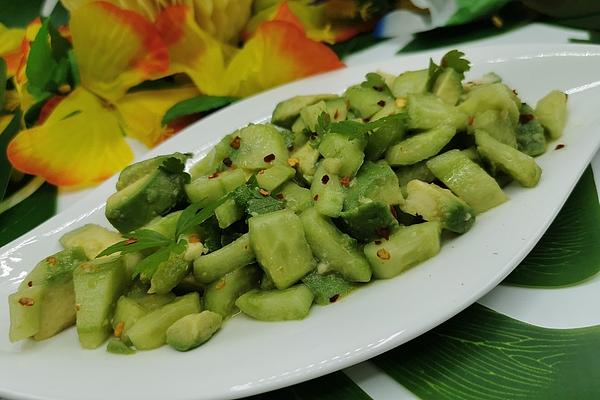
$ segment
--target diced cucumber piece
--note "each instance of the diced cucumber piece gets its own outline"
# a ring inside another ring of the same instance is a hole
[[[310,208],[301,213],[301,218],[307,240],[314,254],[319,260],[338,272],[346,279],[353,282],[368,282],[371,277],[371,271],[368,263],[363,254],[358,250],[356,241],[349,236],[343,233],[326,217],[322,215],[314,208]]]
[[[194,262],[194,276],[199,283],[210,283],[220,278],[226,274],[232,271],[249,264],[255,261],[255,254],[252,248],[249,234],[244,234],[233,242],[213,252],[198,257]]]
[[[74,324],[76,317],[75,309],[76,299],[72,277],[64,281],[59,281],[45,287],[44,294],[42,298],[40,317],[39,330],[32,338],[36,340],[43,340],[51,337]]]
[[[389,147],[395,144],[404,138],[406,133],[406,123],[405,119],[398,119],[393,119],[393,122],[388,123],[370,133],[367,144],[364,151],[365,153],[365,158],[372,161],[382,159]],[[375,115],[372,119],[375,120]]]
[[[353,177],[356,173],[362,164],[364,159],[364,155],[363,151],[367,142],[361,139],[351,139],[346,135],[335,133],[328,133],[321,141],[318,150],[324,158],[340,160],[338,175],[344,177]]]
[[[148,311],[135,300],[125,296],[121,296],[118,300],[116,304],[114,315],[112,319],[112,326],[114,334],[124,342],[129,342],[127,332],[139,318],[145,315]]]
[[[379,201],[372,201],[360,205],[347,211],[342,212],[340,215],[344,225],[343,229],[356,239],[363,241],[369,241],[387,234],[395,229],[399,224],[391,212],[389,205]]]
[[[153,172],[161,166],[163,162],[172,157],[177,159],[184,163],[186,162],[190,155],[176,152],[172,154],[159,156],[132,164],[124,168],[119,175],[119,177],[116,186],[117,191],[121,190],[147,175]]]
[[[496,181],[490,176],[478,165],[459,150],[452,150],[435,157],[429,160],[426,164],[433,174],[457,195],[473,208],[477,214],[478,214],[504,203],[508,199]]]
[[[141,306],[147,311],[152,311],[172,302],[176,298],[175,294],[171,293],[164,294],[146,294],[139,296],[132,296],[129,294],[127,296],[132,298]]]
[[[367,119],[371,117],[389,103],[394,102],[394,99],[384,92],[380,92],[372,88],[356,85],[348,88],[344,94],[344,96],[348,102],[350,110],[354,112],[359,118]]]
[[[310,289],[314,296],[314,301],[316,304],[323,305],[334,303],[342,297],[343,297],[359,286],[355,283],[353,283],[346,280],[340,275],[336,273],[320,274],[315,271],[303,278],[302,282]]]
[[[423,93],[427,91],[427,83],[429,78],[429,74],[427,68],[422,70],[412,71],[406,71],[395,78],[390,88],[393,95],[398,98],[401,97],[406,97],[410,94]]]
[[[167,212],[184,196],[183,186],[188,175],[183,173],[171,173],[162,168],[158,168],[109,197],[106,204],[105,214],[110,223],[120,232],[125,233],[130,232],[148,223],[154,218]]]
[[[327,112],[332,122],[337,122],[346,120],[348,111],[348,108],[346,102],[343,98],[336,98],[334,99],[330,99],[325,102]]]
[[[408,116],[408,129],[421,129],[426,130],[434,128],[442,124],[453,126],[457,130],[462,130],[466,128],[467,124],[467,115],[462,112],[457,108],[447,104],[438,97],[428,92],[423,94],[412,94],[408,96],[408,102],[407,106]]]
[[[417,134],[403,140],[389,148],[386,153],[386,160],[391,166],[411,165],[423,160],[427,159],[435,155],[449,143],[456,133],[456,129],[450,125],[440,125],[426,132]]]
[[[240,207],[234,199],[229,198],[221,205],[215,209],[215,216],[218,222],[219,228],[224,229],[243,218],[244,210]]]
[[[17,292],[10,295],[8,299],[9,304],[10,322],[9,338],[11,342],[17,341],[31,337],[39,332],[40,326],[43,297],[45,289],[45,286],[33,286],[22,289]]]
[[[234,133],[226,136],[209,151],[207,155],[190,168],[190,174],[193,180],[201,176],[207,176],[219,171],[224,167],[223,160],[230,157],[237,150],[236,147],[238,142]]]
[[[555,140],[561,137],[566,123],[566,119],[567,95],[559,90],[553,90],[537,102],[535,112],[536,117],[546,129],[550,138]]]
[[[225,319],[236,312],[235,302],[238,297],[244,293],[250,290],[258,287],[262,274],[260,269],[254,263],[237,269],[228,273],[221,278],[210,284],[206,289],[204,296],[204,308],[219,314]]]
[[[108,260],[97,259],[93,261],[82,263],[73,272],[73,282],[75,290],[75,296],[77,307],[77,331],[80,343],[85,348],[95,348],[101,345],[111,334],[111,321],[117,300],[125,290],[129,282],[129,278],[121,258]]]
[[[285,209],[252,217],[248,221],[250,240],[252,248],[260,265],[273,281],[278,289],[284,289],[294,284],[313,269],[315,265],[312,253],[306,238],[300,217],[290,210]]]
[[[531,107],[524,103],[521,108],[520,123],[516,131],[517,145],[518,150],[533,157],[543,154],[546,150],[546,138],[544,133],[544,129],[539,120],[534,117],[534,112]]]
[[[442,224],[442,228],[458,233],[463,233],[469,230],[475,221],[475,213],[471,207],[461,199],[455,196],[450,190],[444,189],[432,183],[430,184],[417,180],[411,180],[407,186],[407,191],[408,195],[404,203],[400,205],[401,210],[411,215],[420,216],[427,221],[438,221]]]
[[[129,355],[134,354],[137,352],[122,341],[118,339],[113,338],[108,341],[106,350],[112,354],[125,355]]]
[[[196,291],[179,297],[172,302],[150,312],[139,319],[129,330],[128,334],[129,338],[137,350],[148,350],[160,347],[166,343],[166,333],[168,329],[174,322],[187,315],[201,312],[199,295]]]
[[[287,182],[281,189],[279,193],[285,202],[286,207],[297,213],[301,213],[303,211],[307,208],[312,206],[313,202],[311,193],[309,189],[302,187],[292,182]]]
[[[404,197],[408,196],[407,195],[407,186],[409,182],[416,179],[425,182],[429,183],[433,182],[436,178],[427,167],[425,160],[420,162],[406,166],[402,166],[396,169],[396,174],[400,188]]]
[[[344,202],[344,189],[341,184],[339,175],[336,173],[339,169],[339,159],[324,159],[319,163],[310,189],[313,199],[315,207],[321,214],[333,217],[338,217],[342,210]]]
[[[216,201],[229,192],[242,185],[246,182],[246,175],[242,169],[234,169],[207,176],[198,177],[190,183],[185,186],[185,190],[190,201],[204,207]]]
[[[271,119],[272,123],[286,128],[290,128],[302,109],[308,106],[316,103],[322,100],[326,100],[336,98],[337,96],[333,94],[318,94],[316,95],[305,95],[292,97],[277,104],[273,112]]]
[[[18,289],[22,290],[32,286],[43,285],[53,282],[64,281],[70,281],[72,277],[72,271],[81,263],[88,260],[83,249],[79,247],[66,249],[47,257],[41,261],[29,272],[25,278],[20,284]]]
[[[148,229],[159,233],[168,238],[174,238],[175,235],[177,222],[180,216],[183,211],[179,210],[168,214],[162,217],[158,217],[154,219],[142,228],[144,229]]]
[[[327,113],[327,107],[325,101],[320,101],[316,103],[303,108],[300,112],[301,117],[304,125],[310,132],[315,132],[318,121],[319,116],[324,113]]]
[[[292,125],[290,129],[295,134],[295,138],[294,147],[298,147],[304,144],[308,138],[304,133],[307,128],[302,118],[303,117],[298,117]]]
[[[293,151],[290,156],[290,160],[292,160],[297,163],[296,167],[303,179],[309,183],[313,181],[312,180],[317,168],[317,162],[320,156],[320,154],[317,148],[313,147],[311,143],[306,143],[301,147]]]
[[[503,111],[507,113],[513,127],[517,127],[519,116],[520,101],[512,92],[512,90],[502,83],[494,83],[496,84],[483,85],[476,88],[467,93],[465,100],[458,106],[458,109],[469,116],[475,116],[489,110]]]
[[[107,229],[99,225],[93,224],[87,224],[63,235],[59,240],[62,246],[66,249],[81,248],[85,253],[88,259],[93,259],[102,251],[111,245],[120,241],[124,238],[118,233]]]
[[[472,81],[467,82],[463,85],[465,90],[467,92],[472,90],[483,85],[498,83],[502,82],[502,78],[494,72],[489,72],[476,79]]]
[[[308,287],[302,284],[300,284],[281,290],[273,290],[265,291],[253,290],[248,292],[241,296],[236,300],[236,304],[243,313],[257,320],[270,321],[295,320],[303,319],[307,316],[313,301],[314,296]]]
[[[185,258],[186,249],[188,248],[189,244],[178,246],[171,250],[168,257],[165,261],[160,262],[150,281],[151,285],[148,294],[165,294],[170,292],[182,280],[188,275],[190,268],[190,264]]]
[[[210,339],[220,328],[222,324],[222,319],[221,315],[210,311],[203,311],[199,313],[186,315],[172,324],[166,331],[166,341],[170,346],[179,351],[187,351],[199,346]]]
[[[250,125],[237,131],[233,135],[239,137],[239,150],[230,157],[234,164],[239,168],[254,170],[265,169],[275,164],[288,162],[288,152],[287,147],[283,138],[277,129],[273,125],[263,124]]]
[[[432,93],[439,97],[447,104],[452,106],[456,105],[462,94],[463,93],[462,80],[459,74],[452,68],[446,68],[437,78],[434,83],[432,90]]]
[[[537,185],[541,176],[542,171],[535,161],[532,157],[519,151],[496,140],[483,131],[476,131],[475,135],[478,151],[483,157],[487,159],[496,167],[507,173],[524,187],[532,187]]]
[[[367,202],[374,201],[380,201],[389,205],[395,205],[400,203],[403,199],[397,178],[390,166],[384,162],[366,162],[361,168],[356,177],[350,184],[344,200],[344,210],[351,210]]]
[[[474,116],[473,123],[469,128],[471,133],[477,130],[484,130],[490,134],[495,139],[505,144],[515,148],[517,147],[517,143],[516,132],[509,115],[506,110],[487,110]]]
[[[256,175],[257,182],[260,187],[270,192],[274,191],[276,189],[294,176],[296,171],[292,168],[287,165],[276,165],[271,168],[259,171]]]
[[[429,222],[403,227],[389,237],[389,240],[374,241],[365,246],[364,252],[373,270],[373,275],[379,279],[384,279],[391,278],[397,275],[411,267],[420,263],[436,255],[440,249],[440,235],[441,227],[439,222]]]

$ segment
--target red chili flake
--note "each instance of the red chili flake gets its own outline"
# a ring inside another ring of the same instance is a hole
[[[330,179],[328,175],[323,175],[321,179],[322,184],[327,184],[329,180]]]
[[[228,157],[227,157],[222,161],[225,166],[230,167],[231,167],[233,163],[231,159]]]
[[[275,195],[276,198],[282,200],[284,199],[284,197],[283,193],[279,193]]]
[[[530,114],[520,114],[519,119],[519,121],[521,124],[525,124],[529,122],[534,119],[534,115]]]
[[[32,281],[28,281],[27,285],[28,287],[32,287],[33,286],[33,282]]]
[[[351,178],[347,176],[340,178],[340,184],[345,187],[347,188],[349,186],[351,179]]]
[[[318,201],[319,197],[319,196],[317,193],[313,198],[314,201]]]
[[[471,126],[473,125],[475,119],[474,116],[469,116],[468,119],[468,125]]]
[[[274,156],[276,155],[272,154],[273,153],[267,155],[263,158],[264,162],[268,163],[274,161],[276,157]]]
[[[188,242],[191,243],[196,243],[200,242],[200,238],[199,235],[195,234],[191,234],[187,239]]]
[[[264,197],[265,197],[269,196],[270,192],[262,188],[259,189],[259,194],[260,194]]]
[[[220,289],[224,288],[226,284],[225,281],[226,280],[221,279],[223,280],[221,280],[215,285],[216,289]]]
[[[379,100],[377,104],[381,107],[384,107],[386,104],[387,103],[383,100]]]
[[[116,325],[114,329],[114,336],[118,337],[122,337],[121,336],[123,332],[125,323],[121,319]]]
[[[560,143],[562,144],[557,144],[555,148],[555,150],[559,150],[565,147],[565,144],[564,144]]]
[[[230,147],[232,147],[234,149],[239,149],[241,140],[242,139],[238,136],[236,136],[230,143]]]
[[[377,245],[379,245],[383,242],[380,240],[376,240],[373,242]]]
[[[390,205],[390,211],[393,216],[393,217],[397,219],[398,217],[398,213],[396,209],[393,205]]]
[[[333,303],[337,301],[340,295],[338,294],[337,294],[333,295],[333,296],[329,298],[330,303]]]
[[[207,179],[212,179],[217,178],[220,174],[219,172],[215,172],[207,177],[209,178]]]
[[[50,265],[56,265],[57,261],[56,257],[52,256],[46,258],[46,262]]]
[[[378,250],[376,254],[378,258],[385,260],[389,260],[391,257],[390,253],[386,250],[386,249],[382,248]]]
[[[125,241],[125,245],[128,245],[133,244],[139,241],[135,238],[129,238]]]
[[[35,304],[35,300],[31,298],[25,297],[23,297],[18,300],[19,304],[20,304],[23,306],[29,307],[34,305]]]
[[[381,237],[387,240],[389,240],[390,232],[391,231],[387,228],[379,228],[376,230],[376,234]]]

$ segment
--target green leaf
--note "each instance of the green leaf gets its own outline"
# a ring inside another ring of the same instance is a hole
[[[131,278],[135,278],[139,275],[142,280],[150,280],[158,268],[161,263],[167,261],[172,251],[172,247],[176,244],[172,242],[169,246],[161,248],[159,250],[140,261],[135,267]]]
[[[302,279],[302,281],[314,294],[316,303],[322,305],[333,303],[338,300],[338,298],[347,294],[357,287],[357,285],[346,280],[340,275],[336,273],[321,275],[315,271]]]
[[[315,379],[292,386],[247,398],[247,400],[345,400],[372,400],[369,396],[347,376],[342,372],[338,371]]]
[[[26,67],[26,74],[28,81],[28,89],[37,99],[41,97],[46,93],[48,84],[52,79],[54,71],[57,67],[57,63],[53,56],[50,42],[48,37],[49,33],[49,19],[46,19],[42,24],[36,36],[31,45]]]
[[[175,240],[182,234],[203,223],[212,217],[216,208],[223,204],[226,200],[230,198],[231,194],[226,194],[219,199],[205,207],[200,211],[200,206],[196,203],[192,203],[185,209],[179,217],[176,227]]]
[[[348,55],[352,54],[361,50],[363,50],[375,45],[386,39],[382,38],[375,37],[372,32],[357,35],[349,40],[331,45],[331,49],[335,52],[340,59],[342,59]]]
[[[162,119],[162,124],[165,125],[177,118],[197,113],[209,111],[220,108],[235,102],[238,98],[233,97],[200,95],[195,97],[181,101],[170,108],[165,114]]]
[[[7,146],[14,136],[19,132],[21,127],[20,123],[21,113],[18,109],[11,121],[7,126],[0,134],[0,201],[4,198],[12,170],[12,166],[7,157]]]
[[[574,399],[595,399],[600,397],[600,371],[597,357],[600,346],[600,326],[574,329],[551,329],[534,326],[508,317],[480,305],[475,304],[444,324],[413,340],[372,360],[380,368],[420,398],[424,400],[443,400],[447,399],[478,400],[522,399],[533,400]]]
[[[73,85],[77,87],[80,83],[80,77],[79,70],[75,57],[73,50],[69,50],[67,56],[70,66],[71,76],[73,80]]]
[[[393,96],[384,79],[380,74],[372,72],[368,73],[365,75],[366,80],[360,84],[362,87],[374,89],[374,90],[385,93],[392,97]]]
[[[2,58],[0,58],[0,111],[4,108],[5,100],[6,89],[7,79],[7,66],[5,60]]]
[[[536,287],[557,287],[576,284],[597,274],[600,270],[600,207],[592,170],[588,167],[560,212],[550,227],[532,251],[523,261],[506,279],[504,283],[516,285]]]
[[[60,33],[48,19],[48,31],[50,38],[50,43],[52,55],[55,61],[59,62],[62,59],[67,59],[69,50],[71,50],[72,47],[69,41],[63,37]]]
[[[116,243],[103,250],[96,258],[112,254],[117,252],[121,252],[121,254],[125,254],[139,251],[154,248],[167,246],[174,241],[155,231],[147,229],[140,229],[135,231],[130,234],[128,239]]]
[[[245,210],[247,214],[252,215],[262,214],[279,210],[284,208],[284,202],[269,195],[264,196],[259,191],[260,189],[255,176],[252,176],[245,185],[241,185],[232,192],[232,195],[236,203]]]
[[[32,127],[37,121],[39,117],[41,111],[43,107],[48,100],[51,96],[51,94],[46,92],[39,97],[38,101],[33,104],[25,113],[23,119],[24,119],[25,127],[28,128]]]
[[[450,51],[443,56],[441,60],[441,68],[451,68],[455,70],[463,79],[464,77],[464,73],[470,70],[470,61],[464,58],[463,59],[464,53],[455,49]]]
[[[44,1],[42,0],[28,0],[26,1],[4,1],[0,2],[0,8],[3,12],[0,12],[0,23],[1,23],[9,27],[25,27],[27,24],[40,15],[41,8]]]
[[[183,173],[185,168],[185,163],[177,157],[169,157],[163,161],[159,167],[162,170],[170,174],[174,174],[174,175]]]
[[[56,211],[56,203],[57,191],[56,187],[46,183],[33,194],[26,199],[10,209],[0,214],[0,246],[2,246],[31,230],[54,215]]]
[[[266,196],[260,198],[250,199],[247,204],[246,212],[250,215],[254,216],[257,215],[264,214],[280,210],[284,208],[284,204],[283,201],[274,198],[270,196]]]
[[[283,129],[279,131],[279,132],[283,138],[286,146],[286,148],[290,149],[294,146],[295,136],[294,132],[291,131],[286,129]]]

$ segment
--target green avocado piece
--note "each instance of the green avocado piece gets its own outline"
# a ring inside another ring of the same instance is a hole
[[[403,198],[396,175],[389,165],[381,161],[379,162],[365,162],[359,171],[356,177],[350,184],[345,196],[343,209],[345,211],[353,209],[369,201],[380,201],[388,205],[395,205],[400,203]]]
[[[390,206],[380,201],[372,201],[360,205],[347,211],[342,212],[340,216],[343,222],[343,228],[353,237],[361,241],[368,241],[373,240],[379,237],[386,236],[398,227],[398,223],[391,211]]]
[[[174,322],[166,331],[166,342],[177,351],[187,351],[199,346],[210,339],[221,327],[223,320],[220,314],[209,311],[203,311],[199,313],[189,314]]]
[[[155,170],[167,159],[173,157],[184,163],[190,158],[190,154],[184,154],[177,152],[169,155],[162,155],[135,163],[124,168],[120,174],[116,186],[117,191],[121,190]]]
[[[282,290],[266,290],[268,291],[252,290],[247,292],[238,298],[235,303],[243,313],[257,320],[269,321],[296,320],[302,319],[307,316],[313,301],[314,296],[309,288],[302,284],[299,284]]]

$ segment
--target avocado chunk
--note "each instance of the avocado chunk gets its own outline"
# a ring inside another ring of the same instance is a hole
[[[536,117],[546,129],[550,138],[553,139],[558,139],[562,134],[566,123],[567,107],[567,95],[561,91],[555,90],[549,93],[541,99],[540,99],[536,105],[535,112]]]
[[[176,246],[170,251],[167,259],[159,263],[154,273],[150,279],[151,286],[147,293],[152,294],[156,293],[160,294],[165,294],[170,292],[182,280],[187,276],[190,270],[190,264],[185,257],[187,248],[194,244],[182,243]]]
[[[234,134],[230,134],[221,139],[205,156],[190,168],[190,174],[193,180],[201,176],[208,176],[221,171],[226,167],[223,161],[227,158],[231,158],[232,154],[236,152],[239,145],[239,138]]]
[[[134,354],[137,352],[122,341],[118,339],[113,338],[108,341],[106,349],[109,353],[121,355],[129,355]]]
[[[389,148],[386,153],[386,161],[393,166],[410,165],[429,158],[440,152],[450,141],[456,133],[456,129],[450,125],[440,125],[426,132],[417,134],[403,140]]]
[[[80,264],[73,272],[73,282],[75,290],[75,296],[77,307],[77,331],[80,343],[83,348],[93,349],[99,346],[108,338],[112,331],[110,322],[118,299],[123,293],[129,283],[129,277],[121,259],[98,259]]]
[[[190,154],[184,154],[178,152],[168,155],[162,155],[135,163],[128,166],[121,171],[116,186],[117,192],[132,184],[157,169],[169,158],[174,157],[184,163],[190,158]]]
[[[338,273],[333,273],[319,274],[316,270],[303,278],[302,282],[310,289],[314,296],[314,303],[321,305],[326,305],[334,303],[351,292],[353,290],[358,287],[358,284],[347,281]]]
[[[201,283],[211,283],[222,277],[227,273],[254,262],[256,258],[250,242],[250,234],[244,234],[229,244],[217,250],[199,257],[194,262],[194,266],[193,270],[195,279]]]
[[[31,337],[36,340],[41,340],[51,337],[75,323],[75,296],[72,273],[75,268],[87,259],[81,247],[64,250],[46,258],[36,265],[20,284],[17,292],[9,296],[10,329],[9,336],[11,341],[16,341]]]
[[[127,332],[139,318],[140,318],[149,312],[135,300],[125,296],[121,296],[118,300],[115,309],[114,315],[112,319],[112,326],[115,336],[119,337],[124,342],[129,342]]]
[[[390,166],[384,162],[366,162],[359,171],[356,177],[350,184],[348,189],[347,189],[343,207],[345,211],[351,210],[366,202],[375,201],[380,201],[388,205],[395,205],[400,203],[403,199],[397,178]]]
[[[400,188],[404,197],[408,196],[407,195],[407,186],[409,182],[416,179],[424,182],[431,183],[436,179],[429,169],[426,165],[426,160],[410,165],[406,166],[402,166],[396,169],[396,174]],[[476,150],[473,150],[477,155]]]
[[[518,182],[521,186],[528,187],[536,186],[541,176],[542,171],[535,161],[532,157],[500,142],[494,139],[483,131],[476,131],[475,135],[478,151],[481,155],[492,163],[492,165],[507,173]]]
[[[273,124],[286,128],[290,128],[302,109],[308,106],[316,103],[322,100],[326,100],[336,98],[337,96],[333,94],[319,94],[315,95],[306,95],[296,96],[278,103],[275,108],[272,115],[271,120]]]
[[[165,305],[150,312],[144,316],[138,319],[136,323],[130,328],[128,334],[129,338],[137,350],[148,350],[160,347],[166,343],[166,333],[169,327],[175,322],[186,315],[198,313],[201,311],[200,300],[197,292],[193,292],[177,298],[173,301]]]
[[[204,305],[205,309],[220,314],[223,318],[227,318],[236,312],[235,302],[238,297],[244,293],[252,289],[257,288],[262,275],[260,268],[255,264],[251,264],[234,270],[228,273],[208,286],[205,291],[204,298]]]
[[[353,282],[368,282],[371,278],[371,271],[368,263],[363,254],[359,251],[356,241],[348,235],[342,232],[326,217],[322,215],[314,208],[310,208],[301,213],[301,218],[307,240],[315,256],[325,265],[338,272],[346,279]]]
[[[402,118],[396,117],[388,121],[382,126],[370,132],[365,150],[365,159],[373,161],[383,158],[387,149],[404,138],[406,133],[406,112],[401,115]],[[373,121],[379,119],[376,114],[372,119]],[[395,112],[392,114],[399,114],[399,112]]]
[[[184,197],[184,185],[190,177],[181,171],[177,172],[168,169],[161,166],[113,194],[107,199],[105,214],[110,223],[121,233],[128,233],[146,224],[156,217],[166,213]]]
[[[436,255],[440,249],[440,236],[441,226],[438,221],[417,224],[401,228],[389,237],[389,240],[380,240],[369,243],[364,248],[364,252],[373,270],[373,275],[379,279],[386,279],[391,278],[412,267]]]
[[[180,351],[187,351],[197,347],[209,340],[220,328],[222,324],[222,318],[220,314],[209,311],[203,311],[198,313],[186,315],[172,324],[167,330],[166,335],[166,342],[174,349]]]
[[[543,127],[537,118],[535,118],[533,109],[523,102],[520,112],[520,122],[516,132],[517,146],[518,150],[530,156],[535,157],[543,154],[546,150],[546,139]]]
[[[282,290],[270,290],[266,291],[252,290],[244,294],[237,299],[235,305],[245,314],[255,319],[265,321],[299,320],[307,316],[313,301],[314,297],[310,289],[303,284],[299,284]]]
[[[413,94],[408,95],[407,111],[408,113],[408,128],[413,129],[428,130],[434,128],[442,124],[453,126],[457,130],[464,130],[467,126],[467,115],[458,108],[447,104],[438,97],[429,93]]]
[[[442,228],[458,233],[464,233],[468,231],[475,221],[475,213],[471,207],[461,199],[455,196],[450,190],[444,189],[432,183],[430,184],[417,180],[411,180],[407,186],[407,191],[408,195],[405,201],[400,207],[406,213],[416,216],[420,216],[427,221],[438,221],[442,224]]]
[[[277,289],[284,289],[291,286],[316,267],[311,249],[306,239],[301,219],[293,211],[286,209],[251,217],[248,221],[250,241],[253,250],[260,265],[273,281]]]
[[[360,205],[347,211],[342,212],[340,216],[343,222],[343,228],[353,237],[362,241],[369,241],[379,237],[386,236],[399,225],[392,213],[389,205],[379,201],[372,201]]]
[[[427,91],[427,85],[429,77],[429,72],[426,68],[422,70],[408,71],[402,73],[395,78],[390,88],[393,95],[398,98],[402,98],[406,97],[410,94],[423,93]]]

